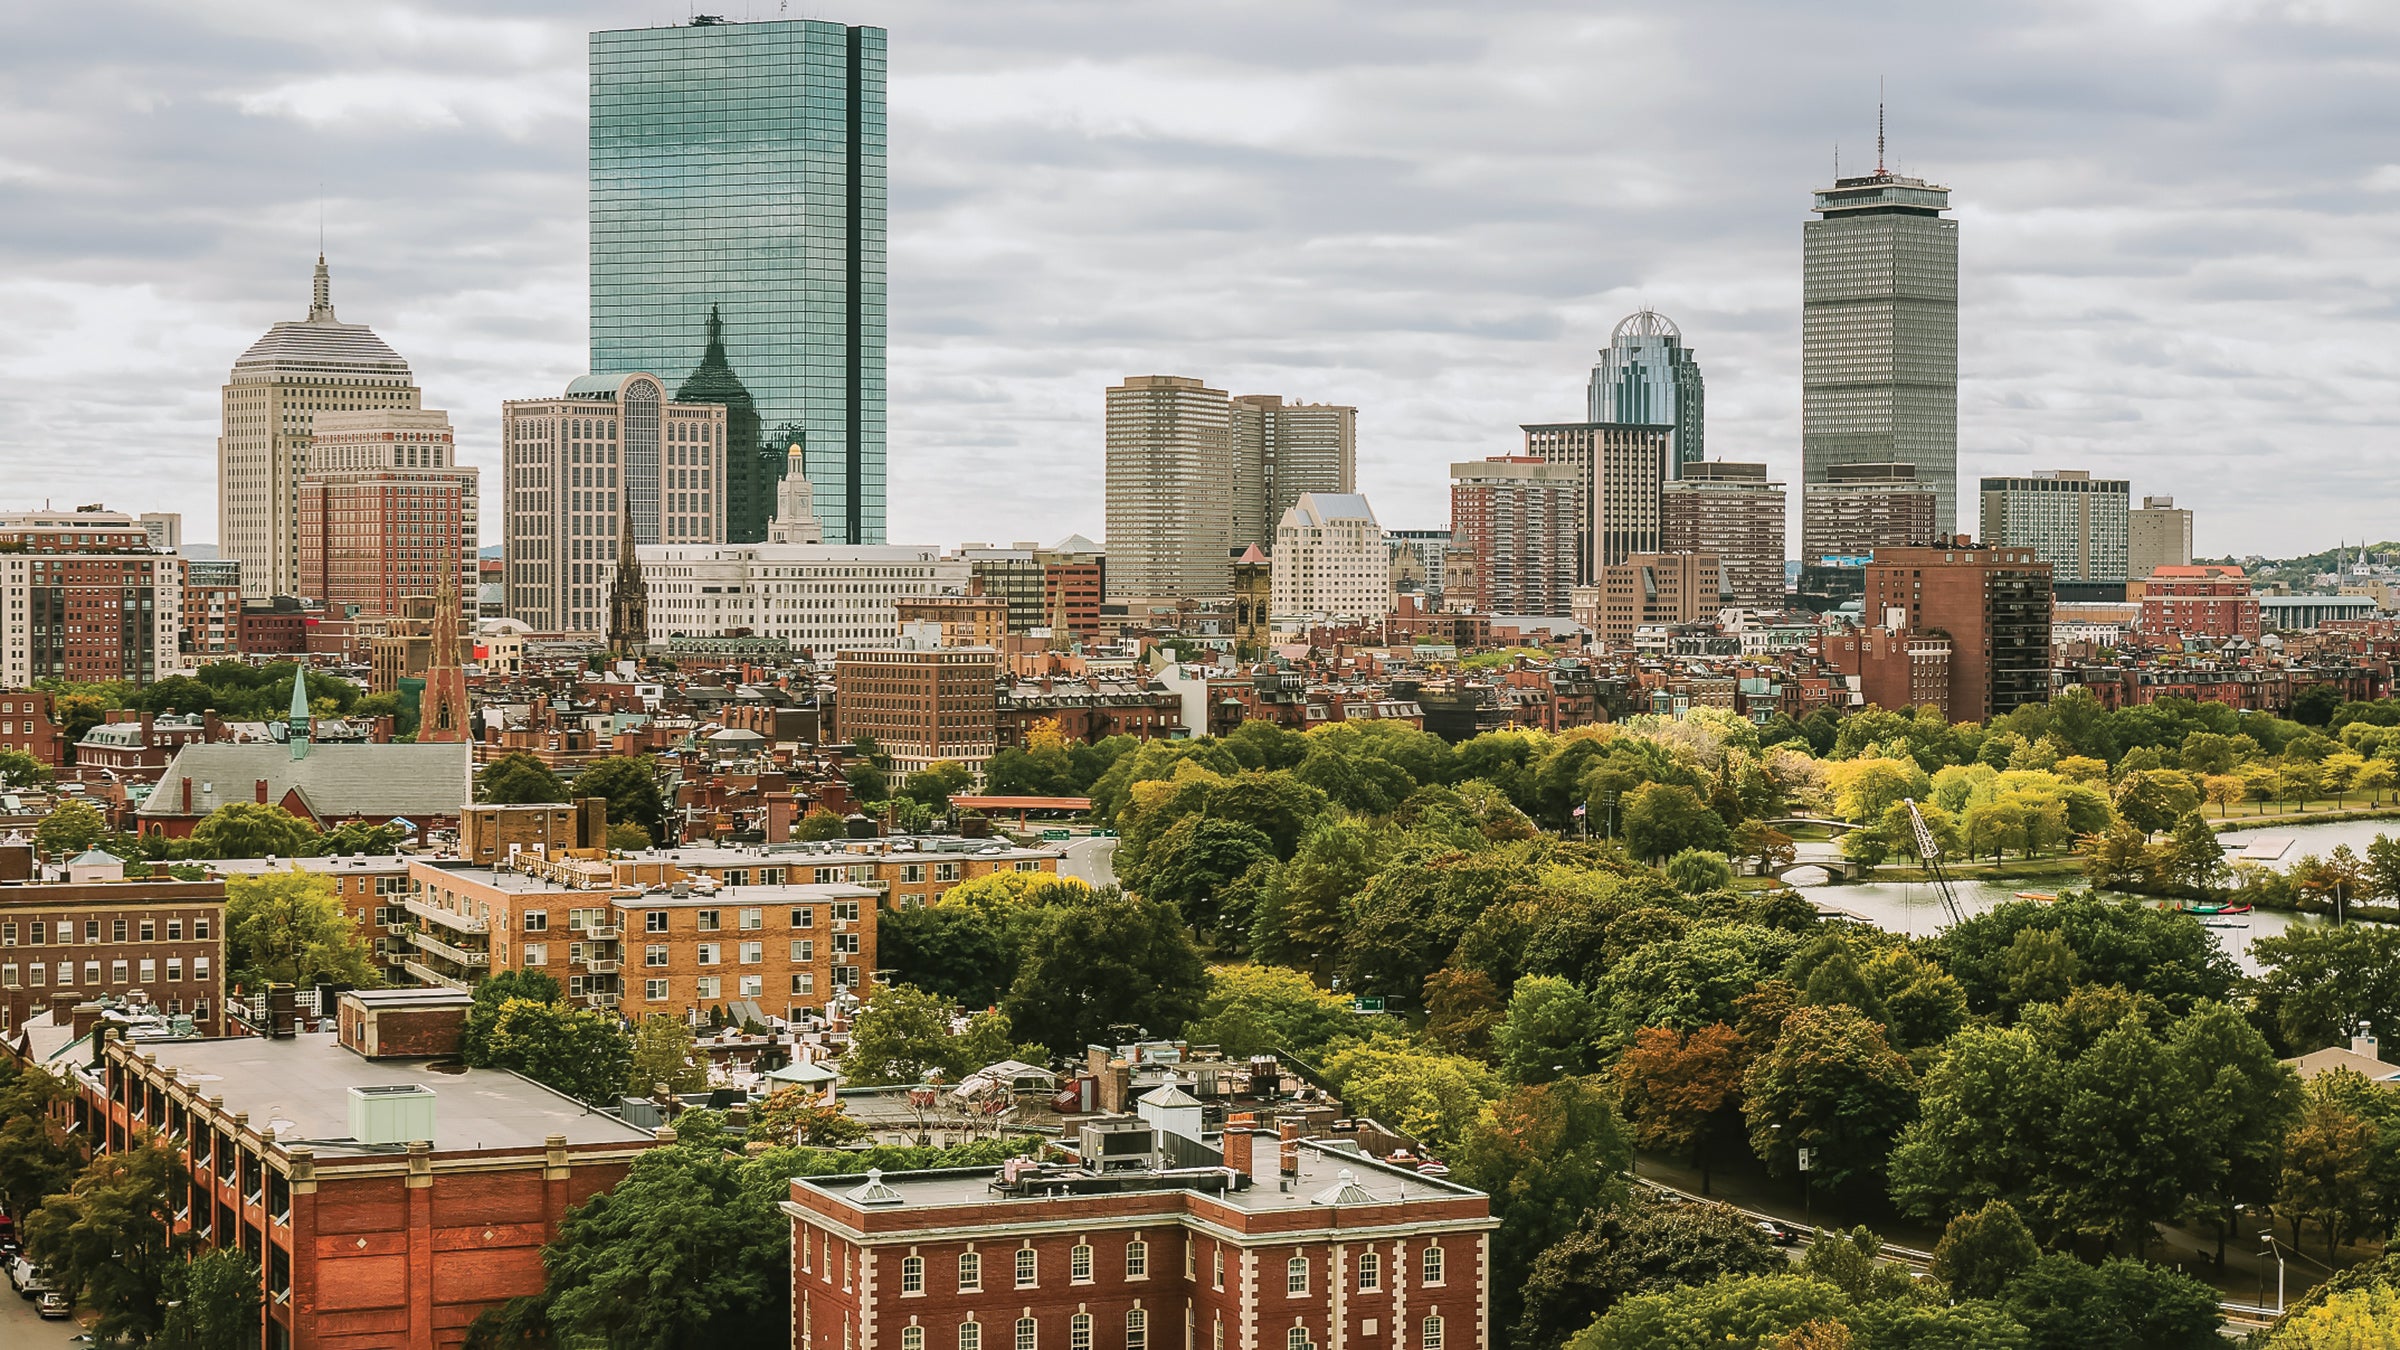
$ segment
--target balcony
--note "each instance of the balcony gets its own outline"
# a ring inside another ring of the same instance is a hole
[[[419,931],[413,934],[411,940],[416,947],[434,954],[459,965],[471,967],[487,967],[490,959],[487,951],[475,951],[457,947]]]
[[[579,931],[583,939],[593,941],[615,941],[620,939],[622,935],[621,927],[616,926],[586,928]]]
[[[588,958],[580,963],[589,973],[596,975],[614,975],[620,972],[620,963],[615,959],[592,959]]]
[[[613,991],[596,991],[584,993],[583,997],[590,1008],[613,1008],[619,1006],[621,999],[620,993]]]
[[[452,912],[411,896],[402,903],[405,909],[423,919],[461,933],[484,934],[489,930],[485,922]]]
[[[410,931],[410,925],[404,922],[388,922],[383,925],[384,932],[391,936],[405,938]]]
[[[401,966],[418,980],[428,985],[448,988],[461,991],[471,991],[471,984],[466,980],[443,973],[417,961],[404,961]]]

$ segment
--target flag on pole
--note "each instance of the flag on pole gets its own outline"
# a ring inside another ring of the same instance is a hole
[[[1573,808],[1573,816],[1578,818],[1586,816],[1588,812],[1588,805],[1580,804]]]

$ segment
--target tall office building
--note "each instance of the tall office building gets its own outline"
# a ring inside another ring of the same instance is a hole
[[[2127,546],[2128,580],[2141,581],[2163,567],[2189,567],[2193,561],[2193,511],[2176,508],[2173,497],[2146,496],[2140,508],[2129,511]]]
[[[418,409],[422,398],[407,364],[366,325],[339,322],[330,298],[329,270],[321,254],[315,268],[311,306],[305,320],[278,322],[237,359],[221,396],[221,432],[218,442],[218,524],[221,557],[240,562],[244,593],[255,598],[300,592],[300,488],[319,413]]]
[[[736,22],[704,15],[682,26],[595,32],[589,38],[590,333],[592,370],[610,373],[655,372],[679,390],[720,340],[725,371],[690,391],[693,401],[711,401],[727,373],[737,381],[779,449],[798,439],[826,540],[878,544],[885,538],[885,360],[886,334],[885,31],[812,20]],[[747,532],[772,494],[783,457],[736,444],[729,463],[743,475],[738,524]]]
[[[1952,533],[1957,522],[1958,224],[1940,214],[1948,207],[1948,188],[1888,172],[1882,165],[1871,175],[1841,179],[1813,197],[1818,219],[1804,223],[1803,392],[1803,484],[1826,482],[1829,468],[1843,464],[1907,462],[1937,494],[1937,530]]]
[[[502,413],[503,470],[500,502],[507,615],[543,632],[601,633],[609,616],[609,596],[628,524],[633,544],[713,544],[723,540],[727,410],[724,405],[669,402],[658,376],[639,374],[579,376],[560,398],[504,402]]]
[[[1984,543],[1999,548],[2032,548],[2051,566],[2054,583],[2095,583],[2119,588],[2118,601],[2127,576],[2129,482],[2125,480],[2095,479],[2086,471],[2059,470],[2018,477],[1986,477],[1981,480],[1981,524]]]
[[[1251,395],[1231,398],[1230,421],[1235,460],[1234,548],[1257,544],[1271,549],[1279,522],[1304,494],[1355,494],[1356,408],[1344,405],[1288,403],[1279,396]]]
[[[1802,541],[1800,592],[1824,608],[1862,593],[1864,569],[1879,549],[1930,543],[1936,534],[1937,498],[1930,484],[1919,482],[1914,464],[1864,464],[1830,465],[1825,482],[1804,484],[1802,495]]]
[[[1130,376],[1106,392],[1105,507],[1108,597],[1112,599],[1215,599],[1230,595],[1234,534],[1236,483],[1229,395],[1197,379],[1172,376]]]
[[[1589,420],[1594,423],[1663,424],[1675,428],[1673,459],[1677,467],[1704,460],[1704,391],[1701,373],[1692,351],[1683,345],[1678,327],[1664,316],[1646,308],[1620,321],[1592,371],[1588,390]]]
[[[1601,569],[1636,554],[1659,552],[1661,490],[1670,473],[1668,463],[1674,433],[1668,426],[1600,423],[1525,424],[1526,455],[1570,467],[1576,472],[1579,543],[1577,585],[1593,582]]]
[[[1780,608],[1785,604],[1786,485],[1769,479],[1764,463],[1709,461],[1684,464],[1681,479],[1663,485],[1660,550],[1667,554],[1711,554],[1718,558],[1725,603],[1756,608]]]

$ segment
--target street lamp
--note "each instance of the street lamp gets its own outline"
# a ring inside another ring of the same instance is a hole
[[[2275,1258],[2277,1266],[2277,1297],[2276,1312],[2279,1317],[2285,1308],[2285,1261],[2280,1252],[2280,1245],[2271,1229],[2258,1235],[2269,1244],[2269,1251],[2261,1253],[2262,1261],[2260,1273],[2261,1292],[2260,1301],[2263,1306],[2263,1283],[2264,1279],[2263,1258],[2271,1254]]]

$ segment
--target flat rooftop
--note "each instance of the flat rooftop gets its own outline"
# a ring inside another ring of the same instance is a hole
[[[1303,1140],[1299,1149],[1299,1175],[1288,1191],[1273,1176],[1238,1190],[1206,1190],[1211,1199],[1246,1212],[1262,1214],[1324,1208],[1347,1170],[1357,1191],[1341,1202],[1345,1208],[1479,1198],[1482,1192],[1375,1160],[1323,1141]],[[985,1204],[1018,1205],[1039,1197],[1039,1192],[1009,1194],[992,1188],[1000,1169],[975,1168],[881,1174],[882,1183],[900,1197],[898,1202],[857,1207],[878,1211]],[[867,1182],[863,1175],[794,1178],[796,1183],[856,1207],[847,1195]],[[1125,1185],[1094,1191],[1094,1195],[1160,1192],[1202,1188],[1180,1182],[1177,1170],[1145,1174],[1156,1181],[1150,1186]],[[1274,1133],[1255,1134],[1253,1146],[1259,1167],[1275,1168],[1279,1143]],[[1194,1168],[1183,1174],[1193,1178],[1223,1176],[1223,1168]]]
[[[349,1150],[387,1152],[350,1142],[348,1088],[420,1084],[435,1093],[435,1152],[540,1148],[550,1134],[564,1134],[569,1145],[639,1144],[654,1136],[515,1074],[486,1068],[436,1072],[423,1060],[367,1060],[340,1046],[335,1035],[327,1031],[278,1040],[258,1037],[145,1041],[136,1045],[205,1096],[222,1096],[228,1111],[246,1111],[253,1126],[275,1129],[280,1144],[309,1144],[321,1158],[338,1158]]]

